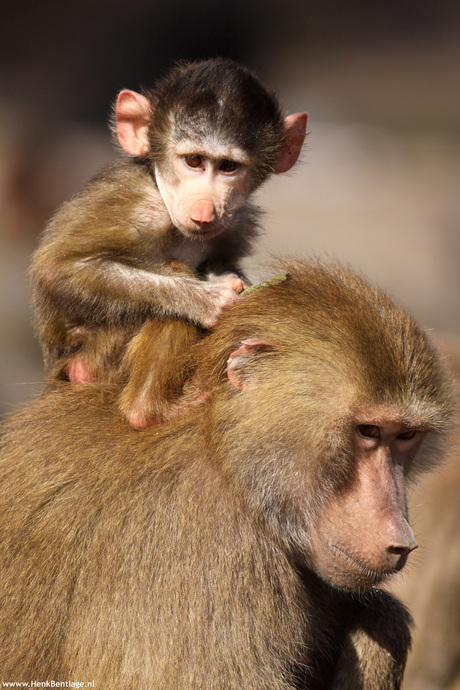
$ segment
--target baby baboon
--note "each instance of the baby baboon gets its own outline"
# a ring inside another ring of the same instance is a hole
[[[180,383],[178,373],[170,386],[159,360],[168,349],[172,358],[197,337],[197,330],[214,327],[223,309],[237,302],[244,285],[240,262],[250,251],[257,232],[257,212],[249,197],[271,173],[282,173],[292,168],[298,157],[305,137],[307,114],[301,113],[282,117],[279,101],[246,69],[228,59],[213,59],[176,66],[155,88],[142,94],[125,90],[119,94],[114,113],[114,130],[123,149],[133,155],[103,169],[86,187],[58,210],[46,229],[32,263],[31,278],[35,324],[44,352],[45,365],[51,376],[65,377],[76,383],[124,378],[127,383],[120,400],[121,410],[135,428],[166,419]],[[170,318],[164,333],[159,319]],[[173,330],[171,317],[181,320]]]

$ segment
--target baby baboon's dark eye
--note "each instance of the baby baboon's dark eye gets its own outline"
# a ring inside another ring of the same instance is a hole
[[[239,164],[235,161],[229,159],[225,159],[221,161],[219,166],[219,170],[225,173],[231,173],[235,171],[239,166]]]
[[[191,168],[197,168],[201,166],[202,162],[202,156],[198,155],[189,155],[185,156],[185,161],[187,165]]]

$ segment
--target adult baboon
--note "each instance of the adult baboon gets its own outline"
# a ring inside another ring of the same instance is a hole
[[[366,281],[338,267],[313,263],[287,266],[287,279],[254,292],[230,310],[215,331],[189,349],[184,397],[195,403],[170,422],[136,433],[116,412],[117,390],[99,383],[80,386],[59,383],[4,424],[0,461],[0,598],[1,606],[0,663],[3,681],[95,680],[95,687],[134,690],[201,688],[387,690],[399,688],[410,642],[410,618],[402,604],[377,585],[403,566],[416,543],[407,519],[406,483],[440,459],[451,413],[451,384],[433,347],[415,321]]]

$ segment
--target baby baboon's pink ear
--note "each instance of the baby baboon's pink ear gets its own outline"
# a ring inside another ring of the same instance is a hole
[[[287,116],[284,120],[284,129],[283,144],[273,171],[277,174],[284,173],[291,169],[298,159],[306,135],[307,113],[295,113]]]
[[[149,152],[148,127],[151,115],[151,108],[149,100],[144,96],[133,91],[123,90],[118,96],[116,108],[116,126],[117,136],[120,144],[125,151],[133,155],[143,155]]]

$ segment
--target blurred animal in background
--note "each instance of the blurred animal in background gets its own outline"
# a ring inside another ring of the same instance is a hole
[[[163,362],[186,350],[202,331],[215,327],[223,309],[237,302],[245,281],[240,264],[258,233],[258,212],[249,197],[271,173],[286,173],[298,159],[305,136],[307,115],[300,113],[283,117],[278,100],[246,69],[227,59],[214,59],[178,65],[151,90],[142,94],[123,89],[114,108],[113,128],[120,146],[133,157],[120,160],[100,172],[84,189],[60,208],[48,224],[34,258],[31,271],[32,301],[36,329],[43,348],[45,365],[50,377],[66,378],[75,383],[121,380],[126,384],[120,400],[121,410],[135,428],[167,419],[184,379],[177,368],[172,380],[165,381]]]
[[[460,442],[457,410],[457,429],[451,461],[418,489],[410,501],[413,518],[422,539],[422,547],[402,578],[392,588],[409,606],[415,620],[413,648],[409,656],[404,686],[404,690],[460,690],[460,453]],[[460,380],[460,348],[458,343],[441,342],[439,346],[453,364],[457,380]]]
[[[454,405],[450,377],[421,327],[380,291],[338,265],[303,263],[285,265],[286,279],[254,291],[224,312],[216,329],[189,347],[183,395],[197,401],[182,414],[139,435],[121,420],[117,406],[119,388],[94,384],[75,386],[56,380],[40,397],[4,423],[0,457],[0,663],[3,681],[90,678],[97,687],[130,690],[164,689],[391,690],[400,688],[410,640],[410,617],[403,605],[378,585],[403,568],[416,542],[408,521],[406,485],[444,457]]]

